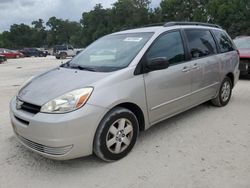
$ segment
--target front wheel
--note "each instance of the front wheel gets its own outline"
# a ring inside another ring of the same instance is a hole
[[[126,156],[132,149],[136,142],[138,136],[139,130],[139,126],[138,121],[135,115],[129,110],[125,108],[117,107],[107,113],[101,122],[97,130],[95,135],[93,149],[95,154],[100,158],[105,161],[113,161],[118,160]]]
[[[222,82],[219,93],[218,94],[216,98],[211,100],[211,101],[214,105],[219,107],[226,106],[230,100],[232,92],[232,87],[233,87],[231,79],[229,77],[225,77],[225,78]]]

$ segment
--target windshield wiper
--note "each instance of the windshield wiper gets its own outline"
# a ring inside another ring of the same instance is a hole
[[[82,66],[79,65],[75,66],[70,66],[70,68],[82,70],[92,71],[94,72],[97,71],[93,68],[91,67]]]
[[[69,67],[69,65],[70,61],[65,62],[67,63],[63,63],[59,66],[62,67]]]

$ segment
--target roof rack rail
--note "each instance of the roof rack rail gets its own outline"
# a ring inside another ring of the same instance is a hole
[[[144,27],[149,27],[158,26],[162,26],[166,23],[164,22],[161,22],[157,23],[153,23],[141,26]]]
[[[162,26],[167,27],[178,25],[190,25],[205,26],[218,28],[222,29],[221,28],[219,25],[207,23],[197,22],[168,22],[166,23]]]

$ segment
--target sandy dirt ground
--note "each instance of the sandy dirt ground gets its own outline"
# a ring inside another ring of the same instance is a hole
[[[93,156],[86,157],[67,161],[56,161],[50,160],[30,151],[18,143],[12,132],[9,116],[9,101],[16,93],[22,83],[30,77],[60,64],[60,61],[51,56],[46,58],[34,58],[14,59],[0,65],[0,188],[10,188],[14,187],[25,188],[34,187],[39,188],[60,187],[67,188],[80,187],[89,188],[94,187],[145,188],[173,188],[250,188],[250,79],[240,80],[234,90],[231,101],[225,108],[220,108],[214,107],[207,103],[158,124],[146,131],[141,133],[138,141],[131,153],[125,158],[119,161],[112,163],[105,163]]]

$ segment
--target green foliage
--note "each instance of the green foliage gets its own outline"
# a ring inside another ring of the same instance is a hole
[[[209,22],[216,23],[220,25],[228,31],[232,36],[243,35],[250,35],[250,1],[248,0],[210,0],[207,6],[208,6],[208,14],[210,15],[210,19]]]
[[[220,25],[229,32],[232,37],[239,35],[250,35],[250,0],[162,0],[159,7],[154,8],[150,8],[151,0],[117,0],[111,8],[104,9],[101,4],[97,4],[91,11],[83,13],[80,22],[59,19],[55,17],[51,17],[46,23],[41,19],[32,22],[31,26],[23,24],[15,24],[11,26],[10,31],[6,31],[0,34],[0,47],[12,48],[17,49],[25,47],[50,47],[56,44],[71,44],[76,47],[84,47],[100,37],[107,34],[121,30],[138,27],[153,23],[172,21],[195,21],[215,23]]]
[[[109,33],[121,30],[127,28],[132,28],[144,25],[150,23],[149,18],[149,8],[150,0],[118,0],[111,9],[104,9],[101,4],[97,4],[92,11],[83,13],[82,18],[80,22],[83,27],[83,34],[84,38],[82,41],[84,45],[87,45],[98,38]]]
[[[112,31],[111,22],[111,16],[110,9],[103,9],[102,5],[101,4],[97,4],[94,8],[94,9],[87,13],[88,12],[83,13],[80,22],[83,28],[82,31],[83,31],[83,35],[82,42],[84,46],[87,45],[98,38],[102,36],[111,32]]]
[[[149,5],[151,1],[145,0],[118,0],[116,3],[115,2],[111,11],[112,22],[113,30],[115,31],[120,30],[126,28],[132,28],[148,24],[149,22]]]
[[[206,22],[207,20],[207,16],[209,16],[205,13],[207,12],[206,7],[208,0],[184,0],[186,1],[180,0],[163,0],[160,5],[162,10],[163,18],[164,20],[173,21],[181,21],[179,20],[186,21],[197,21]]]
[[[78,41],[81,39],[78,37],[81,33],[82,28],[79,22],[72,22],[68,20],[57,19],[56,17],[51,17],[46,24],[50,29],[49,30],[47,33],[47,43],[50,47],[51,46],[55,44],[68,44],[73,41],[73,45],[77,46],[81,44]]]

